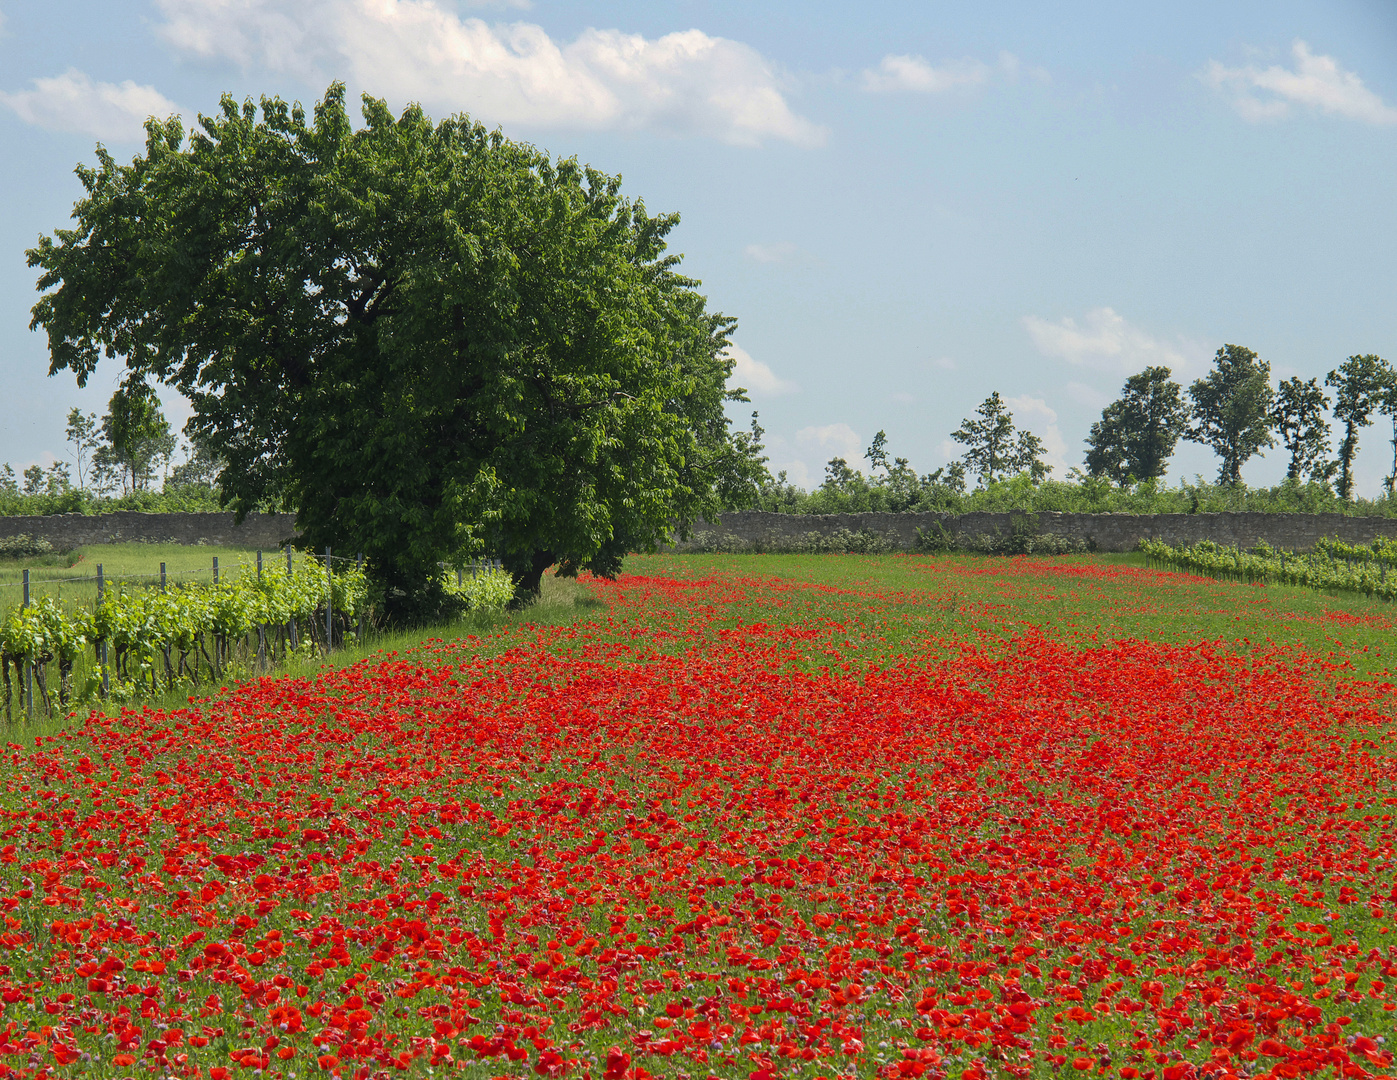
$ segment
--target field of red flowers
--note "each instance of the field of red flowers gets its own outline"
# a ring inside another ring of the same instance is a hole
[[[714,569],[672,557],[596,590],[603,614],[562,628],[512,630],[493,641],[442,642],[306,680],[259,679],[183,711],[94,716],[32,746],[11,745],[0,810],[0,1076],[353,1077],[453,1074],[486,1077],[1031,1077],[1091,1075],[1162,1080],[1248,1076],[1392,1076],[1397,1012],[1397,783],[1393,686],[1293,644],[1166,641],[1103,635],[1063,596],[1095,574],[1144,607],[1166,605],[1177,575],[1060,562],[903,560],[899,589],[857,588]],[[987,574],[998,591],[1058,604],[1060,623],[1025,621],[1018,605],[977,600]],[[889,627],[920,609],[946,632],[890,634]],[[1245,612],[1252,593],[1217,585],[1217,604]]]

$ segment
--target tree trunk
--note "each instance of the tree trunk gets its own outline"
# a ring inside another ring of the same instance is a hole
[[[521,607],[536,600],[541,593],[541,580],[544,572],[557,561],[555,553],[548,551],[535,551],[531,556],[525,557],[519,556],[505,561],[506,568],[511,572],[515,585],[515,607]]]

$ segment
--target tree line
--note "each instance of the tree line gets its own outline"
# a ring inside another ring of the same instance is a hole
[[[54,461],[47,469],[35,463],[18,474],[9,463],[0,464],[0,513],[52,513],[88,511],[101,508],[193,510],[218,508],[217,476],[223,464],[200,438],[184,443],[184,461],[173,463],[178,440],[153,388],[142,382],[114,392],[103,417],[74,408],[67,415],[65,433],[72,461]]]
[[[1361,432],[1379,414],[1392,419],[1393,464],[1383,486],[1389,500],[1397,483],[1397,369],[1374,354],[1351,355],[1324,380],[1292,378],[1272,387],[1269,364],[1245,347],[1228,343],[1218,350],[1208,373],[1184,389],[1164,366],[1151,366],[1127,379],[1118,398],[1105,407],[1087,436],[1084,465],[1070,473],[1087,502],[1115,502],[1102,484],[1155,501],[1168,463],[1181,439],[1208,446],[1219,458],[1217,489],[1206,497],[1235,507],[1248,501],[1240,473],[1246,462],[1280,442],[1289,456],[1286,481],[1290,496],[1271,495],[1272,508],[1300,509],[1300,504],[1355,503],[1353,468]],[[1022,503],[1029,489],[1042,485],[1048,474],[1042,441],[1031,432],[1020,430],[1001,395],[996,390],[950,436],[966,448],[960,460],[920,477],[905,458],[889,458],[886,433],[880,430],[864,454],[872,475],[866,478],[840,457],[829,461],[821,488],[806,494],[787,482],[785,472],[765,483],[758,501],[763,509],[792,512],[835,512],[854,509],[913,510],[965,509],[968,478],[978,481],[976,508],[999,508],[1005,482],[1014,479]],[[1342,433],[1335,454],[1326,412],[1331,409]],[[1198,509],[1199,485],[1194,485],[1189,509]]]

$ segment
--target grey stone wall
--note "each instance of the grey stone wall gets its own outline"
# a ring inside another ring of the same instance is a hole
[[[1085,544],[1090,550],[1117,552],[1133,551],[1142,539],[1158,539],[1177,546],[1205,539],[1249,549],[1263,539],[1277,549],[1308,550],[1321,538],[1336,537],[1347,542],[1367,544],[1379,537],[1397,537],[1397,518],[1364,518],[1330,514],[1201,513],[1156,515],[1043,513],[895,514],[786,515],[752,511],[723,514],[717,523],[698,525],[698,531],[772,549],[803,540],[813,532],[827,537],[840,530],[875,532],[909,551],[915,547],[918,529],[933,531],[938,524],[958,545],[971,546],[974,538],[1009,534],[1019,527]],[[695,547],[693,541],[676,545],[676,551]]]
[[[878,533],[907,551],[915,548],[918,528],[930,531],[938,524],[958,545],[971,546],[975,538],[1009,534],[1019,527],[1085,544],[1090,550],[1121,552],[1133,550],[1141,539],[1153,538],[1178,546],[1203,539],[1248,548],[1263,540],[1278,548],[1307,551],[1320,538],[1333,537],[1364,545],[1379,537],[1397,537],[1397,518],[1362,518],[1331,514],[1318,515],[1239,513],[1153,515],[1033,513],[789,515],[743,511],[722,515],[717,523],[699,526],[699,531],[774,549],[804,540],[812,532],[828,537],[839,531]],[[0,516],[0,538],[22,534],[46,539],[60,550],[88,544],[124,542],[166,542],[186,544],[239,545],[273,550],[295,536],[294,514],[251,514],[238,526],[232,513],[155,513],[119,512],[97,515]],[[694,547],[692,543],[676,545],[676,551]]]
[[[57,549],[70,549],[81,545],[127,542],[157,542],[187,544],[232,545],[276,549],[296,535],[294,514],[249,514],[240,525],[235,524],[233,513],[150,513],[123,511],[105,514],[87,515],[73,513],[41,516],[0,516],[0,538],[22,534],[47,540]]]

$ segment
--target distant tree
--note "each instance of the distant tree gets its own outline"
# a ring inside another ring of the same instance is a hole
[[[943,486],[954,494],[963,494],[966,486],[966,471],[964,463],[956,461],[943,468],[939,468],[922,478],[922,482],[925,487]]]
[[[888,469],[888,457],[886,449],[887,438],[885,431],[880,429],[874,437],[870,446],[866,449],[864,457],[869,460],[872,469]]]
[[[1353,464],[1358,448],[1358,434],[1361,428],[1370,425],[1372,412],[1379,406],[1381,398],[1392,377],[1392,369],[1382,358],[1372,354],[1351,355],[1340,367],[1328,374],[1325,384],[1335,389],[1334,415],[1344,426],[1344,435],[1339,448],[1339,497],[1350,502],[1353,496]]]
[[[102,442],[98,432],[97,418],[95,413],[84,414],[79,408],[74,407],[69,411],[65,432],[67,441],[74,446],[74,455],[78,476],[78,486],[80,491],[86,491],[86,469],[92,454]]]
[[[68,463],[61,461],[55,461],[48,468],[45,480],[45,493],[52,496],[60,496],[72,490],[71,475]]]
[[[173,452],[176,440],[162,411],[155,390],[142,380],[124,384],[111,398],[108,411],[101,421],[104,442],[94,454],[93,461],[98,468],[120,477],[123,490],[129,492],[148,489],[161,463],[167,461]]]
[[[23,483],[22,494],[29,496],[60,496],[71,490],[71,478],[67,462],[55,461],[47,469],[37,464],[31,465],[22,471]],[[0,491],[17,494],[22,493],[12,468],[7,463],[0,471]]]
[[[1179,438],[1187,426],[1188,413],[1179,384],[1170,380],[1170,368],[1160,366],[1148,368],[1126,380],[1121,397],[1103,410],[1101,420],[1093,424],[1087,442],[1089,448],[1086,458],[1087,473],[1094,477],[1106,476],[1120,484],[1131,478],[1138,481],[1162,478]]]
[[[1307,479],[1325,482],[1333,475],[1333,464],[1329,460],[1330,445],[1329,436],[1330,428],[1324,414],[1330,403],[1315,378],[1305,382],[1295,376],[1279,384],[1269,414],[1282,443],[1291,456],[1286,479],[1297,484]]]
[[[1397,488],[1397,370],[1393,370],[1391,366],[1384,364],[1387,369],[1383,387],[1379,395],[1378,410],[1381,414],[1388,416],[1392,423],[1392,434],[1391,443],[1393,450],[1393,461],[1392,470],[1384,479],[1385,490],[1391,495]]]
[[[996,390],[976,410],[978,418],[966,418],[959,429],[951,434],[951,438],[967,447],[963,459],[966,469],[980,477],[982,484],[991,484],[998,478],[1028,471],[1036,484],[1047,475],[1048,470],[1041,460],[1043,445],[1038,437],[1027,431],[1018,432],[1000,395]]]
[[[886,448],[887,442],[886,432],[879,430],[865,454],[875,472],[874,482],[884,496],[883,502],[888,512],[903,512],[913,509],[923,499],[924,489],[933,489],[943,482],[941,469],[931,476],[919,478],[915,470],[911,468],[909,459],[902,457],[893,458],[890,465]]]
[[[1274,444],[1269,413],[1273,394],[1269,384],[1270,368],[1268,363],[1259,360],[1255,351],[1227,343],[1215,355],[1213,370],[1205,377],[1194,382],[1189,390],[1194,424],[1185,433],[1185,438],[1209,446],[1221,458],[1218,484],[1237,484],[1241,482],[1241,469],[1247,460]]]
[[[834,457],[825,466],[825,477],[822,486],[837,491],[846,491],[856,484],[860,478],[858,473],[848,465],[847,460],[841,457]]]
[[[167,485],[182,486],[195,486],[213,488],[217,486],[219,475],[226,464],[205,439],[196,437],[184,446],[185,460],[172,468],[166,481]]]

